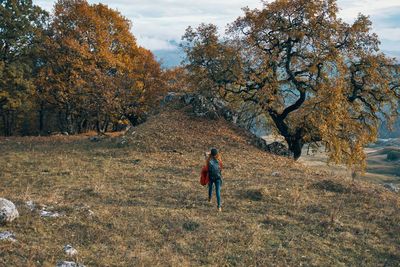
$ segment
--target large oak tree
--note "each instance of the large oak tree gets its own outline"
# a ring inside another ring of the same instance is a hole
[[[399,97],[399,83],[398,68],[393,60],[379,52],[379,41],[377,35],[371,32],[371,23],[368,17],[360,14],[352,24],[348,24],[337,17],[338,8],[335,0],[277,0],[271,3],[265,3],[262,9],[244,9],[244,15],[230,25],[226,35],[221,39],[215,26],[202,24],[196,29],[189,27],[183,37],[183,46],[187,56],[187,67],[198,87],[213,93],[218,93],[226,98],[251,103],[255,109],[268,115],[277,132],[284,137],[296,160],[300,157],[303,146],[307,143],[323,142],[329,149],[330,159],[337,163],[343,162],[352,165],[364,166],[364,146],[376,139],[380,119],[384,118],[390,121],[397,113]]]

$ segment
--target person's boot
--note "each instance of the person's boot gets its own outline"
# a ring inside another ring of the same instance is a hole
[[[222,210],[222,208],[220,207],[218,207],[218,212],[221,212]]]

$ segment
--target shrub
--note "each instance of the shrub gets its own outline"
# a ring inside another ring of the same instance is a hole
[[[392,161],[396,161],[400,159],[400,151],[391,151],[387,153],[387,160]]]

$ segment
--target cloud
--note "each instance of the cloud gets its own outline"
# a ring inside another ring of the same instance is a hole
[[[172,50],[176,50],[177,46],[167,40],[161,39],[156,37],[140,36],[135,36],[137,37],[137,41],[139,44],[147,49],[154,51],[155,50],[164,50],[168,51]]]
[[[400,2],[397,0],[338,0],[338,5],[340,9],[339,16],[346,20],[350,20],[356,17],[360,13],[373,17],[377,15],[381,15],[383,11],[386,11],[395,8],[400,8]]]
[[[388,54],[398,57],[400,54],[400,48],[398,44],[400,41],[400,1],[396,0],[383,0],[379,1],[373,0],[362,0],[358,1],[350,0],[339,0],[338,3],[341,8],[339,14],[346,22],[352,22],[357,17],[359,13],[370,16],[372,23],[372,31],[378,34],[381,41],[381,49]]]
[[[261,0],[217,0],[154,0],[150,1],[146,0],[89,0],[90,3],[103,3],[117,10],[132,21],[133,26],[132,31],[136,37],[140,45],[152,50],[163,50],[170,51],[177,48],[171,41],[179,42],[185,30],[189,26],[196,26],[201,23],[214,23],[222,30],[229,23],[233,21],[244,12],[240,9],[245,6],[251,8],[259,8],[263,6]],[[393,42],[400,42],[400,0],[338,0],[338,5],[340,9],[339,16],[347,22],[351,23],[357,16],[360,13],[370,16],[373,23],[373,31],[378,34],[382,42],[382,48],[393,53],[400,52],[400,47],[394,45]],[[34,3],[39,5],[50,11],[55,1],[45,0],[34,0]]]
[[[139,44],[152,50],[171,49],[168,41],[173,40],[179,42],[185,30],[189,26],[196,26],[203,22],[216,24],[222,29],[237,17],[242,14],[241,7],[246,6],[252,8],[261,7],[262,3],[258,0],[250,0],[245,3],[241,0],[220,1],[208,0],[155,0],[151,1],[145,0],[129,0],[99,1],[89,0],[90,3],[103,3],[117,10],[132,21],[133,26],[132,31],[137,38]],[[55,1],[43,0],[34,0],[35,3],[50,11]]]

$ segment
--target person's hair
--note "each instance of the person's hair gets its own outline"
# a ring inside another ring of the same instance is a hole
[[[211,148],[211,153],[209,155],[207,160],[207,164],[209,164],[210,160],[213,158],[219,161],[220,162],[222,161],[220,153],[218,153],[217,149],[213,148],[212,150]]]

